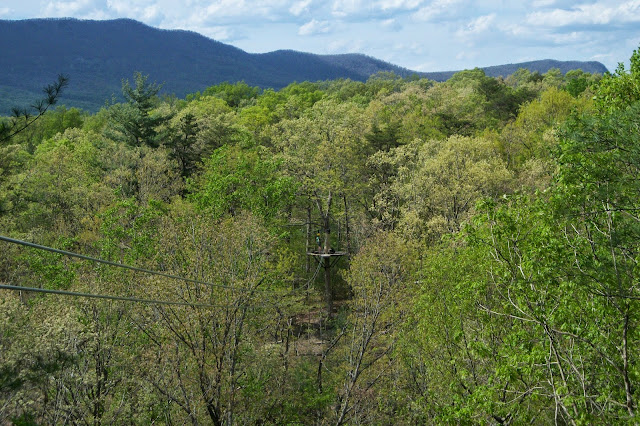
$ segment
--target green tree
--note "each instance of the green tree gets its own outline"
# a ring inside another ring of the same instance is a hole
[[[34,153],[37,147],[44,141],[53,137],[59,133],[64,133],[65,130],[71,128],[81,128],[87,115],[80,110],[75,108],[68,109],[64,106],[59,106],[53,110],[50,110],[40,118],[25,129],[11,138],[13,144],[20,144],[28,153]]]
[[[541,93],[539,98],[523,105],[514,123],[508,125],[503,128],[503,148],[509,157],[509,161],[515,166],[533,158],[545,159],[550,157],[552,147],[556,142],[552,130],[567,119],[573,110],[586,111],[592,106],[591,100],[582,98],[576,99],[567,92],[556,88],[549,88]]]
[[[510,191],[511,173],[497,156],[492,141],[482,138],[470,138],[453,136],[444,141],[416,141],[400,148],[395,154],[398,161],[403,162],[404,170],[394,181],[393,190],[401,202],[401,214],[398,225],[404,232],[406,236],[433,241],[446,234],[459,231],[461,227],[473,214],[476,201],[486,197],[496,198]]]
[[[335,424],[340,425],[351,421],[364,423],[375,422],[376,406],[384,404],[384,386],[388,385],[386,376],[390,374],[395,345],[409,306],[409,300],[414,279],[416,255],[412,247],[400,238],[390,233],[381,233],[371,238],[353,259],[346,277],[354,295],[350,303],[350,309],[345,327],[345,337],[346,345],[343,349],[344,375],[343,384],[339,390]]]
[[[439,100],[435,100],[432,96],[433,82],[425,81],[404,83],[402,90],[378,96],[368,103],[367,110],[372,126],[367,137],[373,149],[389,149],[395,146],[407,143],[417,138],[424,139],[439,139],[444,137],[440,119],[434,111]]]
[[[68,84],[68,77],[63,75],[59,75],[56,82],[48,85],[43,89],[45,97],[34,102],[29,109],[25,107],[13,107],[13,116],[11,120],[0,120],[0,145],[29,127],[37,120],[42,117],[49,108],[57,103],[63,90]]]
[[[248,362],[270,363],[277,352],[259,351],[268,341],[259,331],[268,320],[269,305],[275,302],[266,290],[278,286],[269,277],[269,255],[273,241],[266,230],[251,215],[241,215],[216,221],[214,226],[205,215],[197,214],[186,204],[174,204],[158,225],[164,234],[173,237],[156,246],[158,262],[172,273],[207,281],[216,285],[208,286],[200,284],[157,282],[149,288],[159,297],[167,292],[174,293],[181,300],[192,303],[213,304],[214,308],[206,309],[191,307],[160,307],[136,320],[150,340],[150,346],[146,352],[145,377],[157,396],[169,402],[172,407],[169,418],[176,422],[223,424],[245,423],[251,414],[257,412],[257,400],[245,398],[244,394],[253,395],[248,387],[261,385],[255,381],[257,370]]]
[[[91,216],[113,198],[109,190],[102,182],[99,164],[100,152],[88,135],[78,129],[69,129],[63,134],[59,134],[39,145],[27,167],[18,174],[12,176],[8,183],[13,188],[8,197],[16,227],[24,232],[38,228],[46,229],[67,236],[75,235],[82,227],[82,222]]]
[[[365,156],[367,149],[364,134],[366,129],[362,109],[353,103],[339,103],[333,99],[326,99],[318,102],[302,117],[292,120],[284,120],[278,124],[278,138],[275,142],[284,168],[291,177],[299,182],[297,203],[306,213],[305,222],[320,229],[320,250],[327,253],[341,244],[349,250],[351,238],[352,203],[364,184],[362,180]],[[336,223],[339,219],[344,232],[342,241],[332,237],[332,231],[337,227]],[[330,316],[333,296],[332,291],[325,284],[325,296],[328,311]],[[307,226],[307,247],[310,246],[310,226]]]
[[[600,109],[614,109],[623,108],[639,100],[640,100],[640,47],[633,52],[630,61],[630,68],[628,72],[625,68],[624,64],[620,63],[613,74],[606,74],[600,82],[595,99],[597,104]]]
[[[157,127],[169,118],[153,110],[159,104],[157,95],[161,88],[160,84],[148,83],[148,76],[143,75],[139,72],[134,73],[134,87],[127,79],[122,82],[122,94],[127,102],[113,105],[108,109],[109,121],[106,134],[115,140],[122,141],[134,146],[148,145],[153,147],[158,146],[157,134]]]
[[[226,144],[244,143],[246,131],[236,124],[237,119],[231,108],[222,100],[212,95],[198,97],[176,111],[168,121],[162,126],[160,131],[163,135],[163,144],[169,151],[170,158],[177,161],[182,177],[192,177],[202,164],[203,160],[211,155],[214,150]]]
[[[174,136],[172,144],[171,157],[178,161],[182,176],[185,177],[189,176],[195,171],[196,165],[200,157],[195,148],[199,128],[194,115],[190,113],[186,113],[180,120],[176,135]]]
[[[511,329],[511,322],[505,317],[491,317],[477,307],[486,305],[493,295],[482,286],[490,278],[491,268],[485,247],[466,244],[461,238],[450,238],[426,250],[422,257],[419,278],[420,289],[408,303],[413,306],[403,324],[395,353],[399,369],[397,391],[390,399],[398,406],[397,410],[407,416],[409,423],[431,424],[452,423],[467,424],[523,421],[535,419],[536,412],[526,413],[527,407],[534,402],[526,387],[522,393],[513,392],[520,380],[529,381],[525,370],[515,370],[513,376],[503,377],[500,373],[503,368],[513,368],[509,363],[514,362],[502,352],[504,335]]]
[[[527,422],[537,409],[539,419],[560,420],[570,424],[589,422],[615,423],[632,421],[637,411],[637,362],[632,354],[637,352],[638,334],[636,273],[639,246],[637,209],[638,137],[637,132],[639,107],[637,103],[623,109],[613,109],[606,113],[572,116],[559,134],[560,143],[555,159],[557,166],[555,180],[547,191],[532,199],[521,196],[510,198],[504,204],[485,203],[475,227],[470,229],[468,241],[479,250],[485,248],[490,274],[485,280],[469,280],[462,284],[475,288],[478,293],[490,296],[479,303],[479,308],[495,321],[505,324],[492,359],[498,360],[490,389],[494,396],[484,396],[484,401],[492,401],[493,406],[476,402],[463,405],[473,412],[498,413],[501,419],[517,417]],[[497,397],[498,385],[513,398],[503,403]]]
[[[204,90],[202,94],[198,93],[194,95],[187,96],[187,100],[199,98],[201,96],[213,96],[224,100],[226,104],[233,108],[238,108],[256,98],[260,95],[261,91],[260,87],[251,87],[243,81],[232,84],[228,82],[224,82],[214,86],[209,87]]]
[[[565,78],[567,80],[566,89],[572,96],[577,97],[584,92],[587,88],[589,84],[587,78],[586,74],[581,70],[572,70],[566,73]]]
[[[292,203],[298,185],[292,178],[282,173],[280,161],[273,158],[269,152],[260,147],[246,149],[236,146],[224,145],[216,150],[205,162],[202,174],[196,178],[190,188],[190,198],[202,209],[208,212],[216,219],[229,215],[236,216],[244,212],[250,212],[270,224],[277,223],[286,207]]]

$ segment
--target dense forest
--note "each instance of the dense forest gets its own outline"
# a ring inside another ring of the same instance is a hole
[[[365,82],[346,80],[295,83],[275,92],[240,83],[216,85],[182,99],[158,96],[160,86],[140,72],[122,85],[123,102],[109,104],[94,114],[54,104],[67,82],[64,78],[50,86],[34,112],[19,110],[0,129],[0,422],[19,424],[526,424],[634,423],[640,395],[640,290],[637,277],[640,252],[640,132],[640,49],[632,54],[630,71],[621,65],[613,74],[518,71],[505,79],[489,77],[480,69],[458,72],[445,82],[377,73]]]

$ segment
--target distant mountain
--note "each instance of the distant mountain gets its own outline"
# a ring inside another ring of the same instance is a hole
[[[279,89],[295,81],[313,81],[342,78],[363,81],[373,74],[383,71],[392,72],[404,77],[415,74],[439,81],[445,80],[455,72],[419,73],[361,54],[321,55],[285,50],[261,54],[252,54],[189,31],[156,29],[130,19],[95,21],[68,19],[33,19],[16,21],[0,20],[0,114],[7,114],[11,106],[20,105],[22,101],[38,99],[40,88],[54,81],[57,75],[62,73],[70,77],[70,85],[65,91],[61,103],[93,111],[98,109],[114,96],[120,96],[122,79],[131,79],[135,70],[149,75],[149,80],[164,83],[163,92],[181,97],[225,81],[234,82],[243,80],[251,86]],[[580,68],[587,72],[605,73],[606,68],[598,62],[576,62],[536,61],[526,63],[485,68],[488,75],[508,75],[522,67],[543,73],[550,68],[559,68],[563,71]]]
[[[568,71],[580,69],[585,72],[603,74],[609,70],[601,63],[596,61],[562,61],[546,59],[541,60],[493,66],[486,67],[482,68],[487,76],[496,77],[506,77],[514,73],[519,69],[523,68],[533,72],[545,73],[551,69],[557,68],[565,75]],[[445,81],[458,71],[449,71],[445,72],[421,73],[427,78],[437,81]]]

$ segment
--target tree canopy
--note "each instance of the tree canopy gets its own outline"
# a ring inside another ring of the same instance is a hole
[[[602,77],[581,72],[536,74],[524,70],[497,80],[478,69],[459,72],[445,83],[380,73],[363,82],[344,80],[294,83],[280,90],[260,90],[243,83],[223,83],[182,99],[157,96],[160,86],[139,72],[121,86],[125,102],[109,104],[95,114],[53,105],[67,80],[59,80],[34,117],[6,117],[0,157],[0,422],[10,424],[111,423],[154,424],[478,424],[634,424],[638,409],[640,324],[637,280],[640,239],[638,188],[640,106],[637,50],[630,67]]]

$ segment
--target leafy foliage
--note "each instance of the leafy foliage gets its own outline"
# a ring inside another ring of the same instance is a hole
[[[606,74],[600,83],[596,98],[598,106],[602,109],[614,109],[623,108],[632,104],[640,100],[640,48],[634,51],[630,59],[630,70],[627,72],[623,63],[619,63],[618,67],[613,74]]]
[[[109,126],[107,130],[107,135],[115,140],[123,141],[134,146],[139,146],[143,145],[158,146],[156,128],[169,118],[153,110],[158,101],[157,95],[161,87],[154,83],[147,83],[148,77],[138,72],[134,74],[135,87],[132,87],[128,80],[122,82],[122,93],[127,103],[114,105],[109,108]]]
[[[637,284],[640,226],[638,196],[640,105],[634,97],[636,51],[630,70],[599,78],[580,71],[519,72],[502,80],[479,69],[458,72],[445,82],[380,73],[364,81],[343,80],[293,83],[280,90],[262,90],[244,83],[223,83],[183,99],[158,96],[160,87],[140,72],[122,86],[125,103],[109,105],[95,115],[59,106],[6,139],[0,148],[0,227],[4,235],[135,267],[126,269],[0,241],[0,423],[31,424],[322,424],[633,423],[637,415],[640,306]],[[121,299],[105,300],[26,292],[27,287]],[[291,55],[285,51],[264,60]]]
[[[243,211],[251,211],[268,222],[276,220],[283,208],[291,203],[296,190],[296,183],[289,177],[281,173],[280,169],[281,163],[266,157],[266,153],[258,148],[245,149],[235,146],[226,145],[217,149],[205,163],[203,173],[191,188],[192,198],[196,205],[211,214],[213,218],[220,218],[229,214],[234,216]]]

